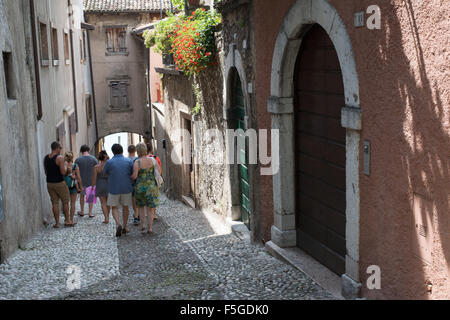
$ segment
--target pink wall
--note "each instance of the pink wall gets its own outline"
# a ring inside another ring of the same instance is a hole
[[[161,84],[160,74],[156,72],[154,68],[157,67],[161,67],[163,66],[162,61],[162,56],[159,54],[153,51],[153,47],[150,50],[151,55],[150,56],[150,74],[151,90],[151,94],[152,102],[163,102],[164,95],[163,93],[162,82]]]
[[[363,114],[363,128],[361,132],[361,148],[364,140],[370,140],[372,149],[371,166],[371,176],[365,176],[362,172],[362,153],[360,167],[360,274],[363,285],[363,296],[377,299],[410,298],[431,299],[450,298],[449,264],[450,258],[450,133],[450,92],[449,51],[450,7],[432,1],[376,1],[382,12],[382,25],[380,31],[353,27],[353,13],[367,9],[375,1],[357,0],[341,1],[331,0],[331,4],[335,6],[345,24],[352,43],[359,78],[360,104]],[[271,128],[270,116],[267,112],[267,99],[270,94],[270,74],[275,41],[284,16],[295,0],[279,0],[274,6],[272,1],[254,1],[256,85],[259,128]],[[428,264],[418,257],[415,250],[420,236],[416,236],[413,205],[413,194],[417,194],[426,200],[420,215],[433,221],[428,237],[432,236],[431,251]],[[272,179],[262,176],[261,189],[263,227],[266,237],[270,235],[270,227],[273,222]],[[365,285],[367,277],[366,268],[370,265],[381,266],[381,290],[368,290]],[[428,280],[433,284],[433,291],[430,295],[426,291]]]

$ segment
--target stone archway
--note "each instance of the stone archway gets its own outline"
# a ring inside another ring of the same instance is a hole
[[[303,36],[312,24],[318,24],[326,31],[336,50],[342,72],[344,86],[345,104],[342,109],[341,124],[346,130],[346,245],[345,272],[342,276],[342,293],[344,297],[358,297],[360,288],[359,277],[359,218],[360,210],[359,181],[359,150],[361,123],[361,112],[359,104],[359,85],[351,42],[346,30],[345,24],[334,7],[325,0],[297,0],[285,17],[279,31],[276,42],[272,62],[271,85],[271,95],[268,101],[268,110],[272,116],[272,129],[279,129],[280,144],[279,158],[280,170],[273,178],[274,214],[274,224],[271,231],[273,243],[283,248],[296,246],[295,195],[295,172],[294,149],[294,76],[295,64]]]
[[[227,55],[225,59],[224,86],[223,95],[224,106],[223,110],[224,114],[224,129],[238,129],[232,125],[233,120],[230,111],[233,107],[233,93],[234,82],[237,78],[240,81],[244,100],[245,115],[244,120],[246,129],[255,128],[255,124],[252,120],[251,101],[248,90],[247,79],[246,73],[244,67],[244,62],[239,52],[234,44],[231,44]],[[234,164],[226,165],[225,186],[225,190],[227,201],[227,215],[233,220],[237,220],[241,219],[241,198],[239,192],[239,188],[233,187],[239,185],[240,181],[240,177],[238,165]],[[253,217],[255,211],[254,204],[255,204],[253,188],[255,176],[255,169],[253,165],[248,168],[248,178],[250,192],[249,196],[250,200],[250,227],[254,235],[257,231],[258,225]],[[226,143],[226,151],[235,147],[230,145],[228,139],[225,139]]]

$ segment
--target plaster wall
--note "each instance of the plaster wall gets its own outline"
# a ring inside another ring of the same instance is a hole
[[[154,14],[122,14],[86,14],[86,21],[96,27],[91,33],[91,42],[94,83],[96,97],[99,137],[104,137],[110,134],[120,132],[133,132],[148,137],[150,134],[149,111],[147,107],[146,68],[147,61],[143,40],[134,35],[132,29],[139,25],[150,23],[160,15]],[[124,55],[107,55],[106,50],[106,39],[105,26],[116,26],[119,25],[127,25],[126,39],[128,54]],[[108,79],[116,79],[125,76],[129,81],[128,94],[129,110],[111,111],[110,104],[110,90],[108,86]]]
[[[354,12],[365,11],[374,1],[328,1],[336,9],[345,26],[351,41],[359,80],[359,103],[362,113],[362,127],[358,150],[360,162],[359,275],[362,285],[362,296],[374,299],[436,299],[449,298],[450,290],[449,283],[450,235],[449,231],[450,149],[449,66],[449,54],[447,49],[449,41],[449,8],[443,2],[393,1],[378,1],[381,12],[381,29],[356,28],[353,24]],[[280,0],[275,7],[271,1],[254,1],[255,57],[258,124],[260,128],[271,128],[271,119],[267,109],[267,101],[271,93],[270,77],[275,43],[282,22],[294,0]],[[417,215],[428,222],[428,247],[417,250],[420,241],[415,226],[418,220],[414,216],[414,197],[420,199],[421,206]],[[261,186],[262,214],[273,217],[271,176],[265,182],[262,176]],[[366,271],[369,265],[378,265],[381,269],[381,290],[367,290],[366,281],[369,275]],[[369,176],[362,174],[363,164],[362,143],[368,139],[371,143],[371,167]],[[427,293],[427,283],[432,283],[432,293]]]
[[[8,81],[13,83],[15,87],[15,99],[9,99],[7,95],[3,55],[0,55],[0,150],[1,191],[3,198],[3,215],[0,219],[0,259],[2,263],[21,246],[25,244],[32,235],[43,227],[43,216],[41,195],[39,187],[40,176],[37,163],[39,161],[38,154],[36,131],[36,122],[37,110],[35,102],[36,97],[33,88],[33,74],[34,70],[31,37],[29,1],[0,0],[0,52],[7,52],[11,53],[12,76]]]
[[[50,152],[50,144],[57,139],[56,129],[61,123],[65,123],[66,148],[63,152],[70,150],[77,156],[81,145],[87,144],[95,139],[94,132],[88,130],[86,115],[85,96],[86,89],[90,85],[85,83],[86,79],[83,71],[85,67],[81,60],[80,40],[82,36],[81,31],[81,24],[83,20],[82,9],[82,0],[71,0],[72,5],[70,10],[67,1],[53,0],[39,0],[35,2],[37,40],[39,61],[38,61],[43,114],[37,125],[39,164],[41,178],[40,185],[42,191],[42,200],[44,204],[44,219],[48,222],[54,221],[51,211],[50,199],[46,190],[45,176],[42,159]],[[41,62],[41,49],[42,43],[39,31],[40,23],[45,23],[47,27],[48,48],[50,61],[47,66]],[[51,28],[56,28],[58,41],[59,63],[55,64],[52,58],[52,41]],[[78,128],[74,140],[70,141],[69,116],[76,113]],[[64,36],[67,32],[69,39],[69,59],[65,60],[64,43]],[[70,30],[72,30],[73,48],[73,61],[70,50]],[[75,77],[76,89],[74,94],[73,77]],[[90,145],[92,150],[94,145]]]

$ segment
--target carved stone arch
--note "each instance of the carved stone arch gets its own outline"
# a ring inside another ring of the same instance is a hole
[[[280,145],[279,159],[280,169],[273,177],[274,217],[274,224],[271,231],[273,243],[280,247],[296,247],[295,196],[295,187],[294,134],[294,73],[296,60],[303,37],[313,24],[318,24],[326,31],[334,46],[339,59],[344,84],[345,106],[342,106],[342,116],[341,123],[346,129],[346,241],[347,253],[345,259],[345,272],[342,276],[342,292],[345,297],[359,296],[359,222],[360,208],[359,181],[359,148],[361,124],[361,112],[359,102],[359,84],[351,41],[343,21],[334,7],[326,0],[297,0],[288,11],[279,30],[273,54],[271,77],[271,96],[268,100],[268,110],[272,115],[272,129],[279,129]]]
[[[245,122],[247,130],[257,127],[253,120],[250,94],[248,91],[248,86],[247,77],[244,66],[244,62],[240,53],[234,44],[230,44],[227,56],[225,58],[225,69],[223,83],[223,98],[224,104],[223,109],[224,129],[236,129],[231,126],[230,111],[232,107],[233,87],[235,76],[239,77],[241,84],[244,97],[245,111]],[[239,183],[239,174],[237,165],[233,164],[226,165],[226,172],[224,184],[227,202],[227,216],[233,220],[238,220],[241,218],[240,207],[240,200],[239,191],[236,187]],[[257,228],[257,224],[253,218],[255,210],[254,204],[255,204],[254,188],[253,187],[256,175],[256,170],[255,166],[249,166],[249,178],[251,209],[252,217],[251,222],[252,236],[254,236]],[[231,146],[225,135],[226,153],[227,157]]]

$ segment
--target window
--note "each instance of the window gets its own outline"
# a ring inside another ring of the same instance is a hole
[[[126,27],[121,26],[123,27],[107,27],[106,30],[106,49],[107,53],[112,54],[123,54],[127,53],[126,40]]]
[[[80,44],[80,62],[83,63],[84,63],[84,57],[83,52],[84,54],[83,47],[83,43],[81,37],[79,42]]]
[[[48,45],[47,28],[47,24],[40,22],[39,24],[40,44],[41,62],[41,66],[49,66],[49,52]]]
[[[93,111],[92,100],[92,96],[90,95],[86,95],[86,102],[85,100],[86,107],[86,111],[87,125],[90,126],[93,120]]]
[[[16,89],[15,74],[13,68],[12,54],[9,52],[3,52],[2,56],[3,58],[3,63],[4,75],[6,86],[7,99],[11,100],[15,100],[16,98]]]
[[[70,64],[70,53],[69,40],[69,36],[67,32],[65,30],[64,35],[64,48],[65,58],[66,64]]]
[[[2,189],[1,174],[1,170],[0,172],[0,221],[1,223],[4,218],[4,211],[3,200]]]
[[[113,80],[109,82],[110,92],[110,107],[113,108],[127,108],[129,107],[128,100],[128,91],[129,81],[127,80]]]
[[[83,30],[82,33],[82,40],[83,54],[82,54],[84,62],[88,61],[87,60],[87,48],[86,43],[87,45],[86,40],[86,30]]]
[[[52,45],[53,65],[55,66],[59,65],[59,56],[58,37],[58,33],[56,28],[52,28]]]

